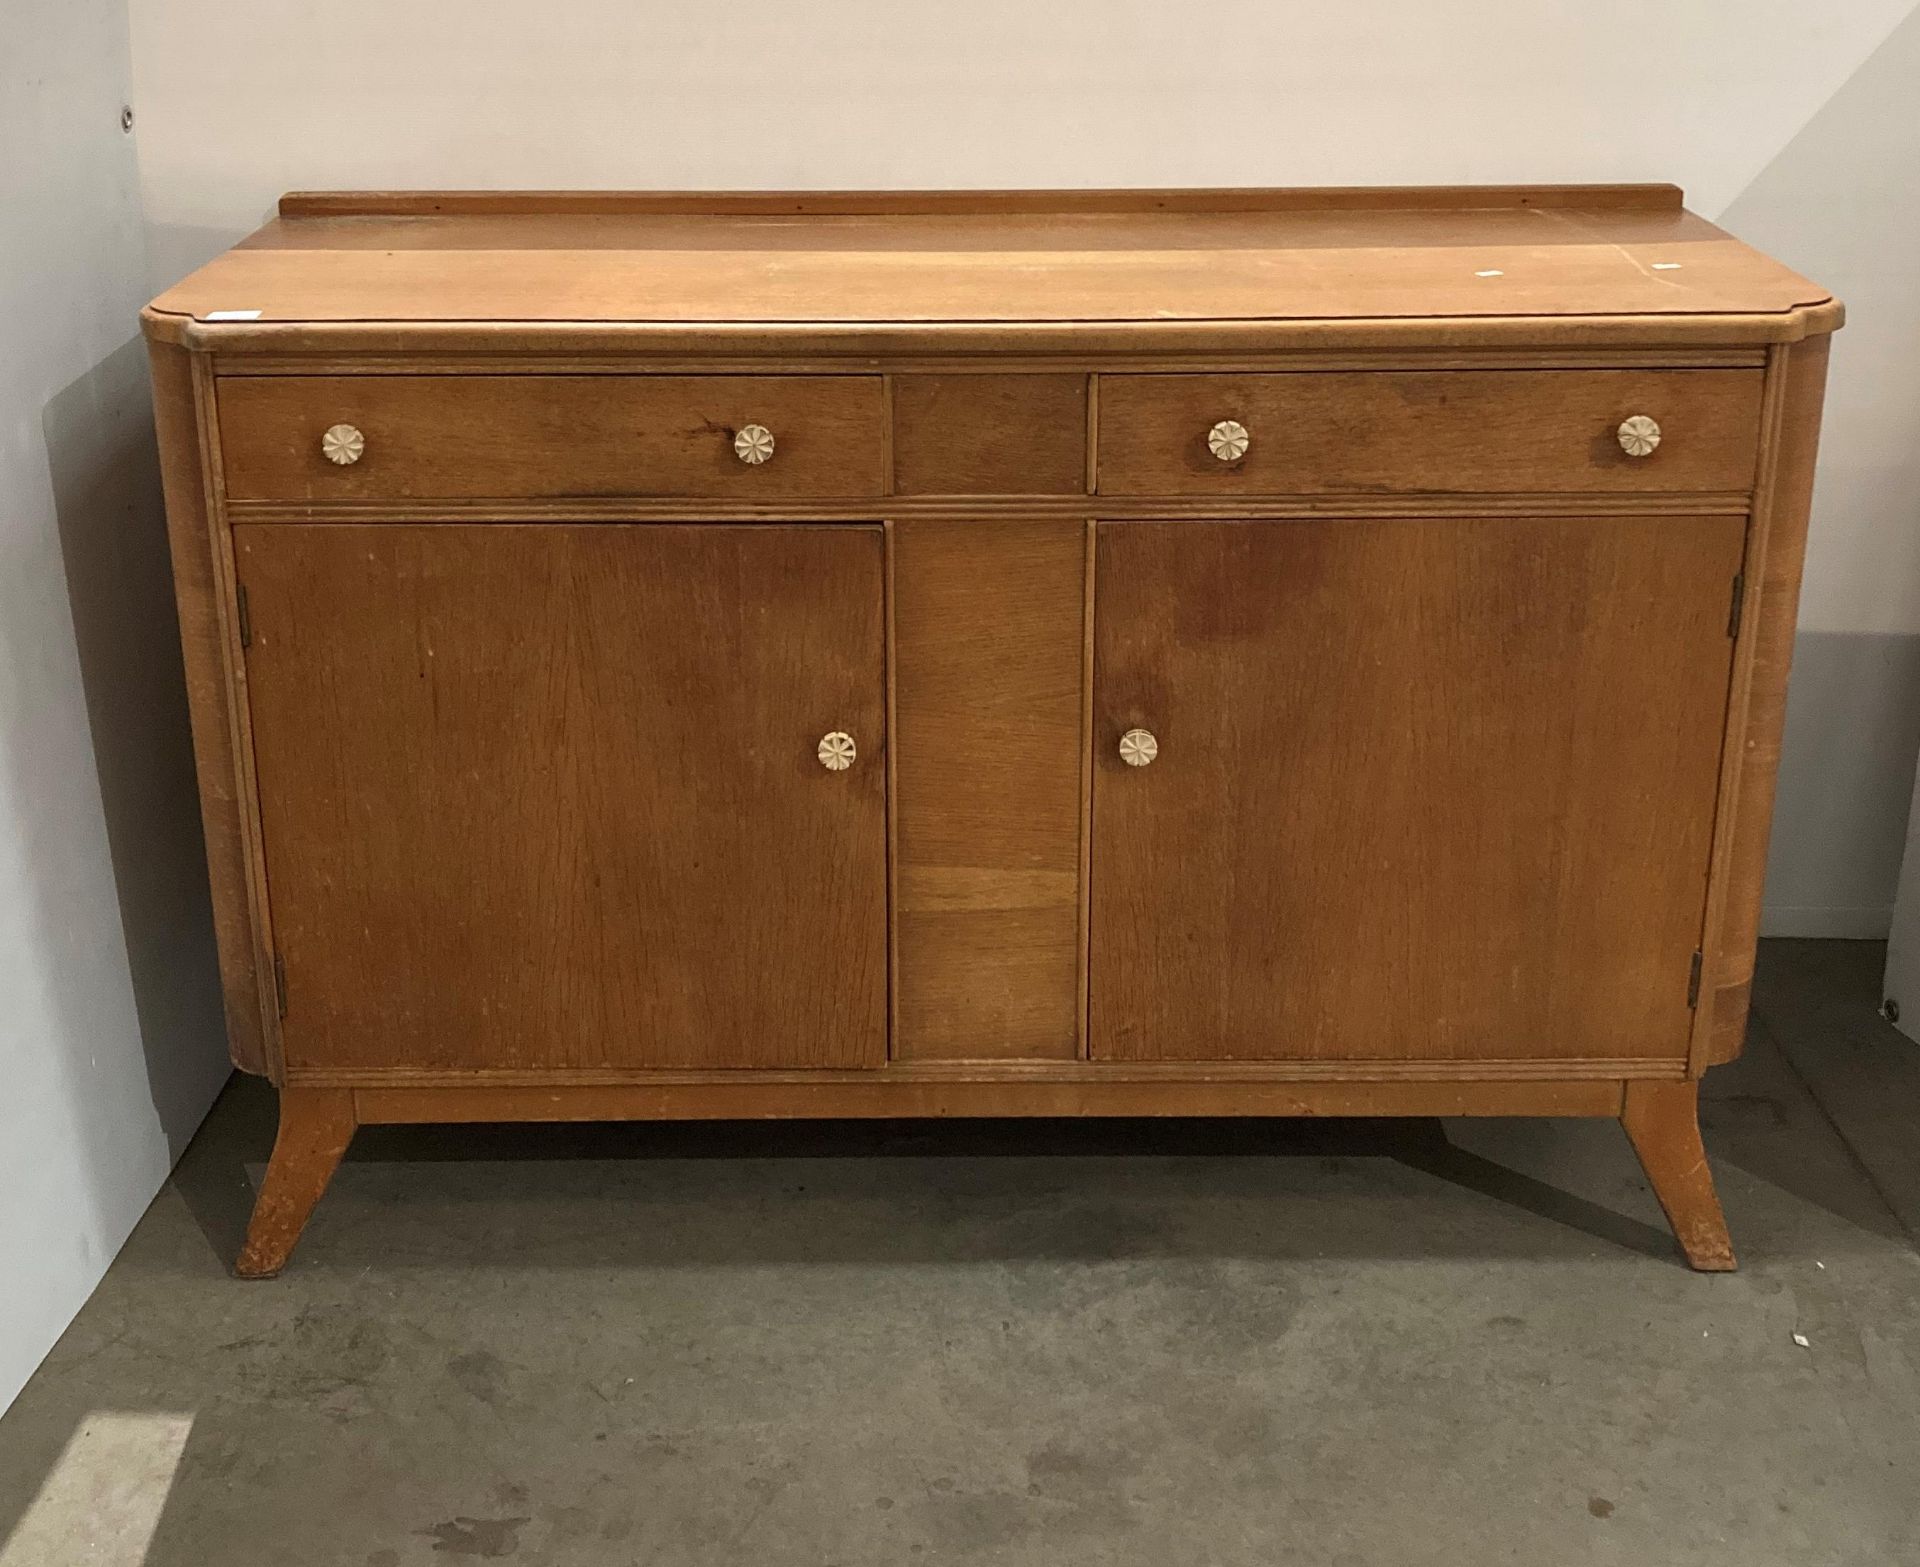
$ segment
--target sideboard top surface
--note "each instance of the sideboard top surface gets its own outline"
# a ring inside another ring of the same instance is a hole
[[[1827,292],[1684,209],[1674,186],[1572,186],[1389,190],[878,193],[293,193],[274,221],[155,300],[146,320],[154,337],[220,347],[285,346],[290,331],[390,328],[762,328],[879,334],[902,329],[1012,332],[1233,326],[1266,333],[1312,324],[1402,340],[1409,325],[1447,323],[1460,341],[1588,321],[1646,340],[1788,341],[1839,325],[1839,307]]]

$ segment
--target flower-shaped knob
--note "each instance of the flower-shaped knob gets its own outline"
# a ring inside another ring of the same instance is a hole
[[[1662,432],[1657,422],[1647,415],[1634,415],[1621,422],[1616,432],[1620,446],[1629,457],[1639,458],[1649,456],[1661,442]]]
[[[851,767],[856,757],[856,746],[852,737],[844,732],[834,731],[822,736],[816,752],[821,765],[831,771],[844,771]]]
[[[757,423],[750,423],[741,428],[734,436],[733,445],[736,456],[745,464],[758,465],[767,462],[774,453],[775,441],[771,431]]]
[[[1215,423],[1209,430],[1207,436],[1208,446],[1214,457],[1224,463],[1237,462],[1246,455],[1250,445],[1250,435],[1246,427],[1237,420],[1227,419]]]
[[[1128,730],[1119,738],[1118,748],[1120,757],[1123,762],[1132,767],[1145,767],[1156,759],[1158,752],[1157,738],[1147,729],[1135,727]]]
[[[343,466],[352,465],[360,460],[365,450],[365,439],[361,431],[353,425],[342,423],[329,427],[321,437],[321,451],[325,458],[335,464]]]

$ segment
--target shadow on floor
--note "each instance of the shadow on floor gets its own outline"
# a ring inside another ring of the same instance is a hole
[[[1795,944],[1768,948],[1749,1055],[1709,1080],[1708,1137],[1745,1271],[1713,1280],[1686,1272],[1617,1126],[1581,1121],[992,1121],[377,1128],[362,1132],[286,1276],[253,1286],[227,1276],[274,1126],[271,1091],[236,1082],[90,1303],[0,1427],[0,1531],[45,1525],[75,1454],[114,1451],[96,1428],[102,1411],[149,1412],[162,1446],[146,1567],[419,1567],[461,1556],[557,1564],[776,1559],[844,1562],[1230,1559],[1395,1560],[1420,1539],[1426,1564],[1484,1561],[1488,1512],[1515,1560],[1658,1559],[1664,1563],[1902,1560],[1920,1360],[1912,1241],[1894,1205],[1912,1168],[1886,1155],[1920,1099],[1865,1104],[1846,1085],[1860,1072],[1894,1096],[1915,1067],[1913,1047],[1877,1021],[1873,952]],[[107,1523],[100,1491],[69,1520],[78,1543]]]
[[[535,1170],[546,1199],[601,1204],[626,1185],[633,1200],[647,1201],[645,1167],[656,1161],[839,1161],[938,1160],[960,1167],[979,1160],[1219,1159],[1385,1160],[1607,1244],[1663,1260],[1675,1260],[1674,1242],[1648,1197],[1623,1213],[1617,1192],[1581,1193],[1536,1137],[1529,1162],[1491,1157],[1430,1119],[1281,1120],[1188,1118],[1108,1120],[673,1122],[648,1124],[387,1126],[362,1128],[347,1156],[347,1170],[380,1170],[383,1202],[404,1202],[405,1170],[455,1166],[433,1193],[448,1202],[485,1203],[499,1191],[491,1178],[463,1179],[478,1166],[513,1162]],[[1703,1121],[1713,1157],[1868,1233],[1912,1243],[1920,1223],[1920,1157],[1909,1131],[1920,1096],[1920,1052],[1877,1015],[1878,978],[1884,949],[1876,943],[1777,941],[1764,944],[1748,1050],[1741,1060],[1708,1076],[1703,1095]],[[259,1168],[270,1153],[275,1123],[273,1090],[258,1079],[236,1078],[176,1172],[174,1184],[195,1216],[213,1256],[230,1260],[242,1242]],[[859,1257],[858,1230],[837,1236],[784,1216],[771,1236],[728,1224],[724,1255],[794,1255]],[[598,1253],[637,1264],[671,1262],[641,1233]],[[901,1256],[912,1225],[883,1226],[878,1255]],[[1472,1143],[1513,1122],[1457,1125]],[[482,1251],[468,1261],[512,1267],[521,1255]],[[1626,1185],[1645,1186],[1629,1154],[1616,1160]],[[1611,1124],[1579,1127],[1578,1136],[1617,1138]],[[838,1177],[816,1176],[815,1203]],[[1549,1123],[1561,1138],[1574,1134],[1574,1123]],[[694,1243],[694,1255],[709,1255],[712,1236]],[[1404,1255],[1422,1255],[1417,1237]]]

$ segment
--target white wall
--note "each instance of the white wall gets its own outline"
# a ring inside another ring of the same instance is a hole
[[[106,1269],[227,1074],[207,908],[142,356],[134,339],[147,276],[132,139],[119,126],[130,77],[125,0],[5,0],[0,5],[0,701],[0,1408],[4,1408]]]
[[[132,0],[144,184],[157,288],[255,226],[284,187],[531,186],[756,187],[1379,183],[1668,179],[1685,184],[1695,209],[1719,217],[1847,297],[1855,324],[1840,342],[1769,899],[1771,929],[1871,936],[1885,931],[1920,725],[1920,534],[1912,525],[1920,425],[1914,158],[1920,24],[1913,0],[1863,0],[1812,9],[1796,0],[1627,0],[1607,6],[1513,0],[1357,5],[1220,0],[1202,9],[1161,0],[978,0],[938,7],[887,0],[737,0],[721,8],[616,0],[537,6],[462,0]]]

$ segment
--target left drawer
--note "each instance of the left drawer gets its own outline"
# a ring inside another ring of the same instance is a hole
[[[395,375],[222,377],[216,388],[226,495],[233,500],[321,501],[358,499],[685,496],[744,502],[879,495],[886,489],[885,386],[878,376]]]

